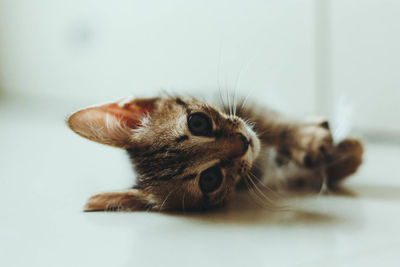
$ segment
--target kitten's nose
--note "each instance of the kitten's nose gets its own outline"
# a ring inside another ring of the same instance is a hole
[[[243,156],[247,151],[249,146],[249,142],[247,138],[242,134],[241,133],[237,133],[235,136],[235,149],[237,153],[235,153],[237,157]]]

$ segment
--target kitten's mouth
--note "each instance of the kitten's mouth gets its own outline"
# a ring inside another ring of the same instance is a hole
[[[260,151],[260,143],[257,137],[250,134],[249,139],[249,148],[244,158],[247,160],[250,165],[252,165],[256,158],[257,158]]]

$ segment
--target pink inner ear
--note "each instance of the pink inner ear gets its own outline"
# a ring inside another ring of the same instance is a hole
[[[117,103],[108,104],[101,107],[101,109],[108,113],[116,118],[128,127],[131,128],[136,128],[141,127],[139,118],[141,118],[144,114],[148,113],[152,110],[153,106],[151,103],[140,103],[136,104],[134,103],[125,103],[122,107]]]
[[[155,99],[136,99],[127,103],[122,101],[89,108],[78,111],[70,116],[67,121],[70,128],[78,134],[84,137],[97,142],[118,147],[126,147],[131,145],[131,129],[135,129],[141,127],[141,118],[152,111]]]

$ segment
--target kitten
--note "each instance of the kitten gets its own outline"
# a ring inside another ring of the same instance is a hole
[[[361,163],[363,151],[360,141],[353,139],[347,139],[335,146],[327,122],[309,123],[288,120],[273,111],[240,105],[234,110],[227,107],[214,107],[197,99],[167,96],[163,97],[143,99],[130,99],[80,110],[72,114],[67,120],[69,127],[78,134],[93,141],[125,149],[129,155],[137,174],[137,183],[133,188],[125,191],[98,194],[91,197],[86,204],[86,211],[119,210],[133,211],[140,210],[204,210],[223,205],[239,185],[245,183],[260,183],[263,177],[269,187],[287,190],[320,190],[324,179],[330,188],[334,188],[346,177],[355,172]]]

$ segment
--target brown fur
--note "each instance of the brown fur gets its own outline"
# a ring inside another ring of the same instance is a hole
[[[330,188],[334,188],[338,186],[340,182],[347,177],[355,173],[361,164],[364,151],[362,143],[358,140],[354,139],[345,139],[336,146],[330,159],[328,160],[327,165],[326,172],[328,180],[328,185]]]

